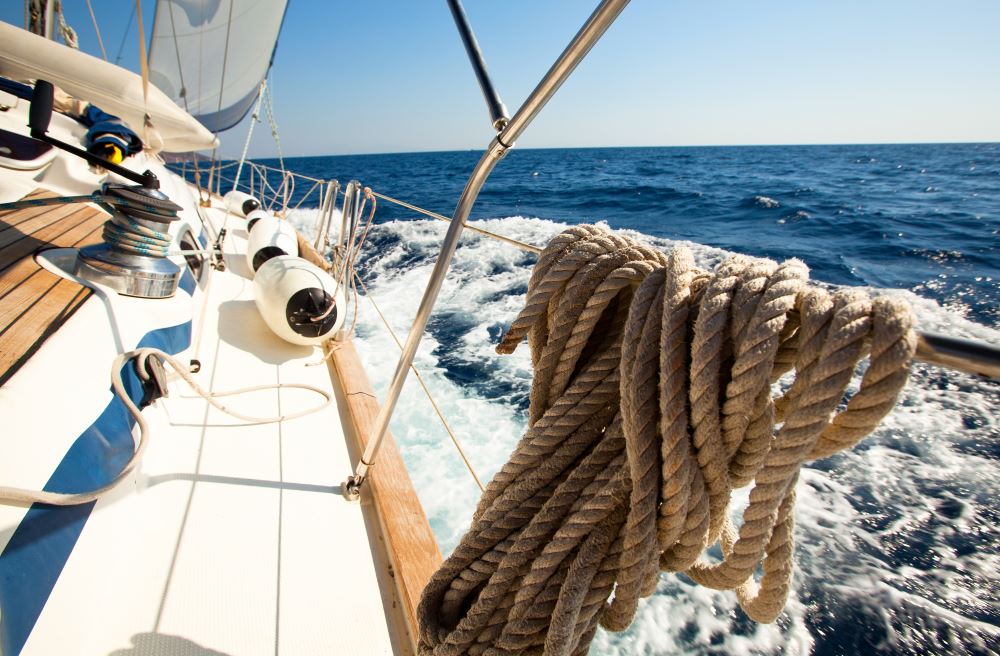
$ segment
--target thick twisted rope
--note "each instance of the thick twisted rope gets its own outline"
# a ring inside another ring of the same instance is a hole
[[[795,487],[803,463],[853,446],[891,410],[906,380],[916,341],[911,311],[902,303],[849,289],[832,294],[809,285],[807,268],[795,259],[782,264],[735,255],[710,272],[698,270],[688,249],[678,248],[669,257],[597,227],[577,225],[554,238],[540,255],[530,281],[525,305],[496,350],[508,354],[527,336],[534,366],[528,431],[482,495],[469,531],[426,587],[418,610],[421,654],[585,654],[598,626],[617,631],[628,628],[640,599],[653,593],[660,570],[682,572],[706,587],[734,590],[746,615],[759,622],[772,622],[783,610],[791,582]],[[735,524],[728,509],[733,490],[752,484],[749,504]],[[858,391],[837,411],[858,364],[866,355],[869,361]],[[796,375],[785,393],[775,397],[773,383],[792,368]],[[721,541],[723,560],[711,563],[703,557],[708,548]]]

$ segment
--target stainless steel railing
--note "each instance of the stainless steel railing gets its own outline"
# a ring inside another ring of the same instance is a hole
[[[331,225],[332,217],[336,204],[336,199],[339,193],[340,185],[338,180],[334,179],[327,182],[321,197],[320,211],[317,224],[314,248],[322,254],[329,245],[329,232]],[[316,184],[324,184],[321,182]]]
[[[483,185],[493,169],[581,61],[614,21],[627,4],[629,0],[603,0],[513,117],[489,145],[474,169],[459,199],[439,254],[402,352],[384,401],[376,418],[368,444],[354,472],[345,482],[343,488],[348,498],[357,498],[388,428],[389,423],[418,346],[469,215]]]

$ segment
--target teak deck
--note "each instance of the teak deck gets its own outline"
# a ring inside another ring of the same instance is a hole
[[[7,381],[17,370],[73,313],[93,292],[85,287],[50,273],[35,262],[33,255],[40,250],[53,247],[79,247],[100,242],[101,227],[108,215],[95,207],[79,204],[27,207],[20,210],[0,212],[0,385]],[[26,198],[53,197],[51,192],[35,191]]]

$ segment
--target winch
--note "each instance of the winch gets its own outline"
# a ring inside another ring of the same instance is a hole
[[[101,203],[112,215],[105,224],[101,243],[85,247],[80,250],[75,273],[81,278],[108,286],[125,295],[147,298],[161,298],[173,296],[178,286],[182,269],[167,257],[172,240],[169,232],[170,223],[178,218],[177,213],[181,208],[159,190],[140,186],[106,184],[102,189]]]
[[[93,200],[106,208],[112,215],[104,226],[103,243],[81,248],[75,272],[81,278],[110,287],[121,294],[146,298],[163,298],[172,296],[176,291],[181,275],[181,269],[167,258],[172,240],[168,230],[181,208],[159,190],[159,181],[150,170],[140,174],[52,137],[47,132],[52,112],[54,90],[52,84],[44,80],[36,80],[29,112],[30,137],[53,145],[138,184],[132,185],[109,183],[103,186],[101,192],[93,195]]]

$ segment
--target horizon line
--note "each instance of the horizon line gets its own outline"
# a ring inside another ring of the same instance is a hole
[[[1000,145],[1000,140],[994,141],[936,141],[870,142],[806,143],[763,143],[717,144],[661,145],[624,145],[580,146],[547,146],[512,148],[507,153],[517,151],[574,150],[626,149],[668,149],[737,148],[824,147],[898,146],[941,145]],[[283,155],[284,159],[297,159],[327,157],[353,157],[358,156],[436,154],[468,152],[485,152],[479,148],[462,149],[358,152],[343,153]],[[257,155],[251,159],[278,159],[278,154],[261,157]],[[237,160],[237,157],[223,157],[220,161]]]

